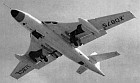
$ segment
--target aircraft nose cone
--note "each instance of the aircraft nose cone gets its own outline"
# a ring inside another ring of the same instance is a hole
[[[19,13],[19,11],[15,10],[11,10],[11,15],[15,18]]]
[[[24,17],[25,19],[25,14],[24,13],[17,10],[11,10],[11,14],[14,19],[15,17],[15,20],[19,22],[23,21]]]

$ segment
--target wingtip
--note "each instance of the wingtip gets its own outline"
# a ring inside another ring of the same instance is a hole
[[[14,76],[11,72],[10,76],[13,78],[17,79],[18,81],[19,78]]]
[[[132,18],[136,18],[134,14],[132,12],[128,11],[132,16]]]
[[[133,18],[136,18],[135,15],[130,12],[131,13]]]
[[[103,76],[104,76],[106,75],[102,72],[102,73],[99,74]]]
[[[120,55],[120,53],[116,51],[115,53],[116,55]]]
[[[105,76],[105,74],[102,74],[102,76]]]

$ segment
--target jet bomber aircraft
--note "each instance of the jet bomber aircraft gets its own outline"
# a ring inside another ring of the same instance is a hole
[[[27,29],[30,33],[31,42],[28,51],[24,54],[15,54],[15,56],[19,61],[18,65],[16,67],[10,75],[16,79],[18,79],[34,69],[39,69],[43,67],[51,62],[56,60],[57,58],[62,56],[63,55],[80,65],[76,72],[80,74],[84,72],[88,69],[97,73],[103,76],[105,75],[100,69],[100,61],[101,61],[120,55],[117,51],[107,53],[99,54],[95,52],[88,56],[87,56],[78,49],[78,47],[86,44],[91,41],[104,35],[108,33],[105,31],[109,29],[134,18],[134,15],[129,11],[124,12],[116,14],[106,16],[93,19],[85,20],[87,19],[78,18],[77,22],[66,23],[51,21],[41,21],[27,13],[23,11],[16,9],[11,9],[11,14],[14,19],[20,24]]]

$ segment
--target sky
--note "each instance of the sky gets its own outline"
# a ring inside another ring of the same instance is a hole
[[[0,83],[39,83],[67,83],[105,83],[140,83],[140,26],[140,1],[138,0],[82,0],[1,0],[0,3],[0,26],[1,24],[0,31],[0,58]],[[76,63],[63,56],[59,58],[55,61],[46,66],[39,70],[34,70],[18,80],[14,79],[15,78],[10,77],[10,74],[16,66],[19,61],[13,55],[17,53],[20,54],[24,54],[28,49],[30,42],[29,32],[12,18],[9,8],[8,8],[2,4],[4,2],[10,7],[14,9],[18,9],[26,12],[39,19],[39,20],[46,21],[52,20],[50,21],[67,22],[73,22],[78,21],[77,17],[78,18],[90,19],[113,14],[122,12],[126,11],[130,11],[134,14],[136,18],[113,28],[107,31],[108,34],[93,41],[79,48],[82,51],[87,55],[89,55],[93,52],[102,53],[114,51],[118,51],[121,55],[101,63],[101,70],[105,73],[105,77],[99,75],[89,70],[80,75],[76,73],[77,68],[80,66]]]

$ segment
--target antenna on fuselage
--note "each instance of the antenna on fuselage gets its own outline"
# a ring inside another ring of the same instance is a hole
[[[5,6],[11,10],[13,9],[4,3],[2,4]]]

